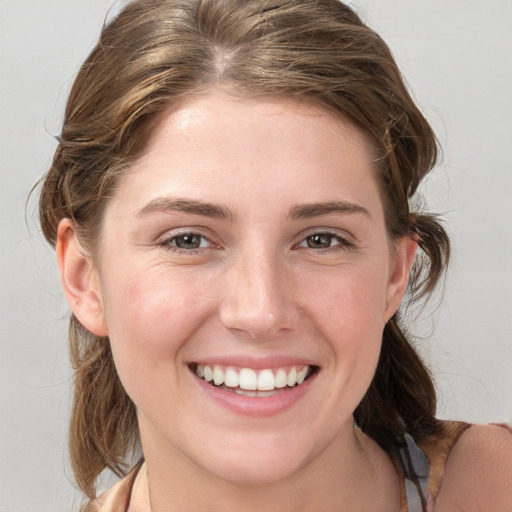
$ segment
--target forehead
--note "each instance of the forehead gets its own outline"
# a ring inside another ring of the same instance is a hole
[[[306,139],[310,142],[308,148],[323,139],[330,141],[351,138],[350,147],[366,154],[373,162],[376,158],[376,146],[368,135],[346,116],[340,113],[336,113],[308,99],[277,96],[234,97],[225,91],[215,89],[204,93],[193,95],[161,112],[153,122],[142,158],[155,153],[170,143],[191,142],[191,137],[201,135],[197,145],[205,147],[208,142],[230,139],[232,144],[244,137],[247,144],[252,139],[255,145],[261,143],[263,135],[265,145],[270,150],[277,145]],[[276,127],[284,128],[276,138]]]
[[[144,152],[121,181],[129,184],[136,196],[130,199],[136,201],[144,195],[184,195],[191,197],[202,194],[216,195],[218,200],[232,201],[234,194],[269,199],[278,193],[284,202],[291,190],[309,196],[304,201],[314,202],[339,199],[340,194],[349,201],[355,192],[375,188],[374,152],[367,136],[352,123],[337,116],[315,103],[299,99],[276,97],[260,97],[248,99],[236,99],[217,92],[192,97],[178,106],[163,112],[157,119]]]

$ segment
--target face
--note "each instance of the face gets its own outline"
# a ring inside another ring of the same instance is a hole
[[[319,107],[298,100],[272,99],[234,100],[215,93],[192,99],[179,109],[162,115],[143,157],[121,179],[118,189],[106,208],[92,287],[98,298],[102,328],[110,338],[119,376],[137,408],[144,450],[232,481],[266,482],[293,475],[353,441],[352,413],[368,389],[376,367],[384,325],[396,310],[403,294],[414,246],[409,238],[392,245],[387,235],[372,153],[363,134],[348,122],[341,121]],[[87,327],[87,313],[78,314]]]

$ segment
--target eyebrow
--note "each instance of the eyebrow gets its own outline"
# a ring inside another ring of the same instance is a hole
[[[151,201],[145,206],[137,212],[136,217],[142,217],[157,212],[172,213],[176,212],[232,221],[236,221],[236,214],[230,209],[224,206],[218,204],[182,198],[174,198],[160,197]],[[349,214],[362,214],[371,218],[369,211],[361,205],[346,201],[332,201],[328,202],[311,203],[294,206],[289,212],[288,217],[295,220],[307,219],[334,213]]]
[[[358,204],[346,201],[331,201],[329,202],[324,202],[299,205],[292,208],[289,213],[289,217],[294,220],[307,219],[315,217],[334,213],[349,214],[361,214],[366,216],[371,219],[371,216],[368,210],[362,206]]]
[[[191,214],[213,218],[234,221],[236,217],[235,213],[231,210],[221,205],[188,199],[159,197],[153,200],[136,213],[137,217],[142,217],[155,212],[175,213],[175,212]]]

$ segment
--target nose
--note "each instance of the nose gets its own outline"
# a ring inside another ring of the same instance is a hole
[[[223,277],[223,299],[220,309],[220,318],[223,325],[230,330],[239,332],[253,339],[268,339],[286,331],[294,329],[300,316],[299,309],[292,298],[293,292],[293,278],[283,262],[273,254],[266,254],[262,251],[247,250],[245,254],[241,254],[230,266]]]

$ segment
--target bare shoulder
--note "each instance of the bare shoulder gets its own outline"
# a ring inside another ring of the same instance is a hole
[[[435,512],[451,511],[477,512],[510,512],[512,508],[512,433],[510,429],[494,425],[487,426],[473,426],[463,433],[453,448],[447,460],[444,474],[442,487],[436,503]]]

